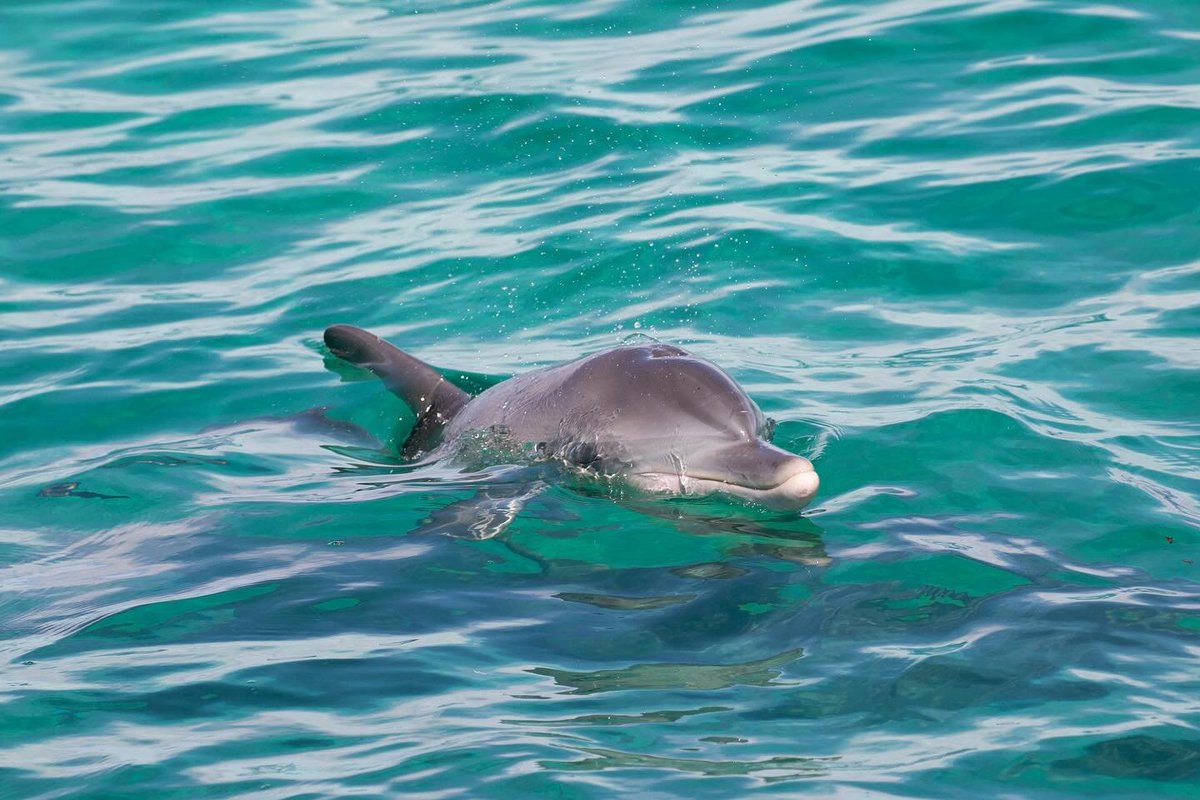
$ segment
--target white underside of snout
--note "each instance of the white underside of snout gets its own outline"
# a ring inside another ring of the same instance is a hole
[[[631,482],[641,489],[653,492],[688,495],[726,494],[773,508],[798,510],[808,504],[817,494],[820,481],[818,475],[806,461],[807,469],[798,465],[797,470],[776,485],[768,487],[757,487],[744,485],[727,480],[666,473],[638,473],[630,476]]]

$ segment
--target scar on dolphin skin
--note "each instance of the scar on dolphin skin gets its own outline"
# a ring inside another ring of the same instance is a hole
[[[504,430],[506,442],[542,461],[609,481],[615,479],[632,488],[656,495],[725,495],[782,510],[799,511],[815,497],[820,481],[810,461],[770,443],[773,425],[737,383],[719,367],[680,348],[660,343],[629,345],[608,349],[561,365],[535,370],[500,382],[473,396],[429,365],[368,332],[349,325],[331,325],[323,338],[331,355],[371,371],[412,409],[417,419],[400,452],[405,459],[443,458],[473,465],[480,458],[479,446],[471,447],[479,432]],[[515,448],[484,448],[483,453],[502,459]],[[496,535],[506,524],[489,526],[486,536]],[[514,517],[520,503],[510,504],[507,521]]]
[[[83,490],[78,490],[79,482],[62,482],[43,487],[38,493],[38,497],[77,497],[91,499],[130,499],[124,495],[112,495]]]

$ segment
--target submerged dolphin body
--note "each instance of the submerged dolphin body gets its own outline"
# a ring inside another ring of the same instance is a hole
[[[472,397],[428,365],[364,330],[339,324],[326,329],[324,338],[330,353],[373,372],[416,412],[417,421],[402,453],[409,458],[424,453],[456,456],[474,431],[493,431],[536,459],[560,462],[602,476],[620,478],[634,487],[654,493],[689,494],[721,493],[780,509],[801,509],[815,496],[820,481],[810,461],[772,445],[768,440],[772,424],[732,378],[713,364],[674,346],[656,343],[617,347],[564,364],[515,376]]]

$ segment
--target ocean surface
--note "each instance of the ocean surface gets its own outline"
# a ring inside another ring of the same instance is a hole
[[[795,0],[791,2],[380,2],[376,0],[5,0],[0,7],[0,798],[148,798],[1196,798],[1200,783],[1200,5],[1193,0]],[[406,466],[395,456],[413,416],[375,380],[327,356],[320,333],[333,322],[370,328],[475,387],[630,341],[669,341],[724,366],[778,424],[776,442],[815,461],[823,491],[801,516],[708,499],[641,501],[560,484],[532,500],[503,535],[482,541],[421,531],[422,520],[512,471]]]

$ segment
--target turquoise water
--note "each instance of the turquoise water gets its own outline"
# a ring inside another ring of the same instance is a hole
[[[7,798],[626,797],[1193,798],[1200,780],[1200,11],[1194,1],[911,0],[681,3],[5,0],[0,16],[0,796]],[[503,536],[482,542],[415,532],[432,512],[507,474],[387,467],[374,436],[394,449],[411,417],[378,383],[326,360],[319,334],[334,321],[363,325],[435,364],[489,382],[646,335],[682,345],[726,367],[779,424],[776,442],[816,461],[823,492],[802,518],[709,501],[638,504],[558,485],[532,503]]]

